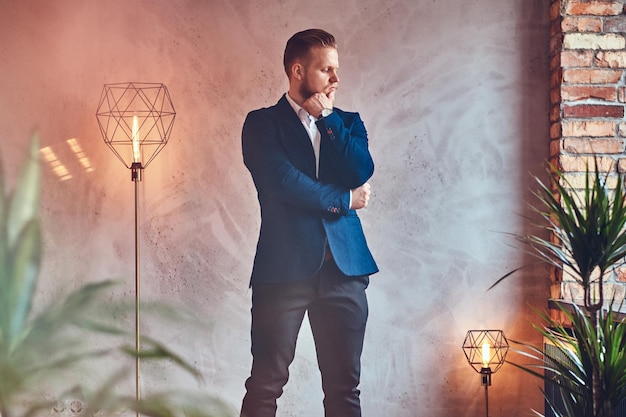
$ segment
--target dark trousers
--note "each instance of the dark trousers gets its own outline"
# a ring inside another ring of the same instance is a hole
[[[251,332],[253,363],[250,377],[246,381],[246,391],[241,410],[241,417],[274,417],[276,413],[276,401],[282,394],[289,375],[288,368],[294,358],[297,338],[304,316],[307,311],[314,339],[324,395],[325,417],[361,417],[361,412],[358,386],[360,381],[360,361],[368,312],[367,298],[365,292],[369,282],[369,276],[349,277],[342,274],[332,260],[326,262],[320,271],[314,278],[295,283],[263,284],[252,285],[252,325]]]

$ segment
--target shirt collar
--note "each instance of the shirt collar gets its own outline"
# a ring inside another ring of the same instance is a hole
[[[299,111],[302,110],[303,110],[307,113],[306,114],[310,116],[308,112],[307,112],[291,98],[288,92],[285,95],[287,100],[297,115],[299,115]]]

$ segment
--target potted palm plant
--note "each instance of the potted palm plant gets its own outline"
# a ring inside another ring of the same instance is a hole
[[[622,177],[600,173],[596,159],[594,171],[586,170],[583,190],[577,190],[557,168],[549,167],[553,185],[548,186],[538,179],[539,190],[536,194],[539,204],[534,208],[542,220],[538,233],[519,237],[521,241],[530,246],[532,253],[564,274],[568,274],[581,286],[583,294],[582,305],[575,304],[568,310],[563,303],[556,303],[572,325],[566,327],[548,315],[542,314],[543,324],[536,327],[557,350],[557,354],[552,355],[527,345],[525,354],[541,361],[541,365],[515,365],[556,385],[560,394],[561,407],[547,398],[548,409],[555,415],[573,417],[611,417],[616,407],[626,396],[626,350],[625,323],[616,314],[614,297],[606,297],[604,286],[609,274],[624,261],[626,254],[626,191]],[[495,285],[511,274],[510,273],[497,281]]]
[[[86,413],[104,412],[117,414],[129,411],[157,417],[173,417],[181,415],[201,417],[233,415],[232,409],[215,397],[194,395],[174,391],[155,394],[139,399],[132,395],[119,394],[116,389],[126,374],[122,367],[96,384],[73,379],[67,383],[67,372],[86,362],[100,361],[113,354],[157,360],[171,361],[198,377],[197,371],[183,359],[156,340],[145,336],[140,352],[126,340],[134,340],[120,325],[102,313],[111,307],[111,301],[102,301],[115,282],[105,281],[87,284],[70,293],[62,301],[54,301],[46,307],[33,308],[42,257],[41,227],[38,218],[40,183],[40,170],[37,136],[32,139],[28,155],[12,192],[5,190],[2,170],[0,166],[0,417],[30,417],[42,413],[49,414],[58,399],[42,399],[45,387],[54,386],[58,396],[70,395],[85,402]],[[82,342],[93,339],[93,334],[113,341],[110,347],[94,346]]]

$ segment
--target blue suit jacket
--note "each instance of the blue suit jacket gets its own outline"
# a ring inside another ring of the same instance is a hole
[[[368,149],[367,131],[359,115],[335,108],[332,114],[316,122],[321,135],[319,175],[316,179],[316,164],[312,144],[307,132],[284,95],[274,106],[253,111],[248,114],[242,130],[242,146],[244,162],[251,174],[257,190],[261,213],[261,227],[250,283],[291,282],[312,277],[322,266],[327,241],[338,268],[347,276],[371,275],[379,270],[368,248],[359,218],[355,210],[349,210],[350,190],[364,184],[373,174],[374,164]]]

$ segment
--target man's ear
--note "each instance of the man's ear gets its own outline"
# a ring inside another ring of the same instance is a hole
[[[304,70],[302,64],[298,62],[297,62],[292,65],[292,75],[295,79],[300,80],[302,80]]]

